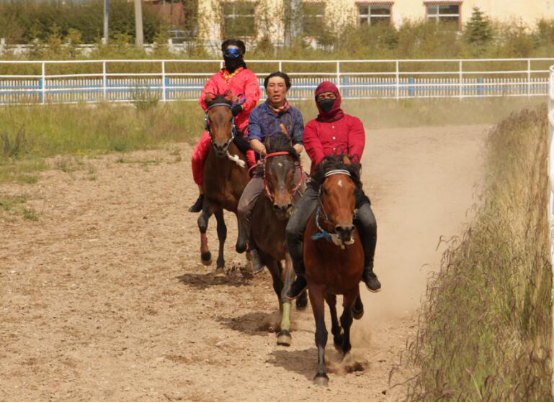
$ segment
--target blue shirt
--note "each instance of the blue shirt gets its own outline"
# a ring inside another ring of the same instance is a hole
[[[266,102],[255,108],[251,113],[249,118],[248,133],[248,140],[255,139],[263,143],[265,139],[281,132],[280,124],[284,125],[291,140],[293,145],[298,144],[303,144],[303,135],[304,131],[303,118],[301,112],[297,109],[291,106],[285,111],[278,114],[273,111]]]

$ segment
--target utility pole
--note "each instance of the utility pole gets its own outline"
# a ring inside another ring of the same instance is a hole
[[[135,0],[134,5],[135,3],[135,16],[136,32],[135,45],[140,48],[142,48],[144,44],[143,18],[142,17],[142,5],[141,0]]]
[[[104,0],[104,44],[108,44],[109,40],[109,0]]]

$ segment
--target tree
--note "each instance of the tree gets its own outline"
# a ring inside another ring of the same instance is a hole
[[[466,42],[480,46],[487,44],[493,37],[493,31],[491,23],[489,19],[478,7],[474,7],[471,19],[466,25],[464,33],[465,38]]]

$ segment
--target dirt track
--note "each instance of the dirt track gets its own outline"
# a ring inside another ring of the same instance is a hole
[[[441,250],[435,251],[440,236],[457,235],[472,203],[473,186],[479,179],[482,143],[487,126],[379,130],[368,132],[363,177],[366,191],[371,195],[380,230],[375,269],[383,282],[383,292],[377,295],[364,294],[367,315],[353,326],[353,358],[361,370],[344,374],[331,345],[327,348],[334,370],[328,390],[311,386],[316,361],[311,310],[294,314],[292,347],[276,347],[275,334],[270,332],[277,306],[267,273],[246,281],[238,270],[230,270],[226,279],[214,279],[199,262],[196,216],[184,211],[197,195],[189,169],[190,145],[174,145],[175,150],[161,150],[109,156],[87,161],[73,172],[46,171],[36,185],[0,185],[0,192],[13,195],[24,194],[30,197],[29,205],[38,211],[39,221],[0,218],[0,400],[328,400],[402,400],[402,388],[389,388],[388,376],[407,340],[415,331],[415,315],[428,271],[437,269]],[[244,258],[233,253],[237,223],[227,214],[230,234],[226,253],[228,269],[244,263]],[[216,249],[215,221],[210,223],[209,238],[213,253]]]

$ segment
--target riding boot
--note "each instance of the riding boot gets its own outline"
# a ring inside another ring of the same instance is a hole
[[[357,219],[355,223],[359,233],[364,252],[364,268],[362,276],[362,280],[370,292],[379,292],[381,289],[381,284],[373,270],[374,264],[374,259],[377,237],[377,228],[376,221],[370,206],[369,203],[364,203],[358,210]]]
[[[289,290],[286,294],[287,299],[295,299],[301,295],[305,291],[307,287],[307,281],[305,277],[305,269],[302,261],[296,263],[293,258],[293,266],[296,273],[296,278],[291,285]]]
[[[204,195],[202,194],[200,194],[198,198],[194,204],[187,210],[192,213],[197,213],[202,211],[204,199]]]

